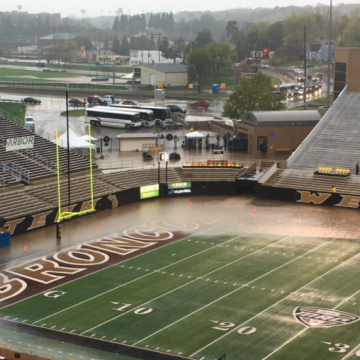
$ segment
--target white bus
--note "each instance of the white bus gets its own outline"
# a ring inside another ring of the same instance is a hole
[[[153,111],[155,119],[156,124],[160,124],[160,121],[164,120],[171,119],[171,112],[169,108],[163,107],[141,105],[119,105],[119,107],[129,108],[134,109],[140,109],[149,110]]]
[[[156,125],[156,121],[153,110],[143,109],[138,109],[140,108],[135,109],[129,108],[122,105],[116,104],[109,104],[110,109],[111,108],[115,108],[121,111],[128,111],[132,112],[135,111],[140,113],[140,116],[142,121],[142,125],[145,127],[150,127]]]
[[[109,107],[102,107],[86,108],[86,122],[93,126],[100,126],[117,127],[121,128],[130,129],[138,128],[142,127],[142,121],[140,115],[140,113],[135,110],[133,112],[129,111],[120,111],[120,109],[113,109]]]

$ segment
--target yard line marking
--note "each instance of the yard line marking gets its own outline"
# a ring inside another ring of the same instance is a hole
[[[271,246],[285,239],[289,238],[289,236],[283,238],[273,242],[271,244],[267,245],[260,249],[246,255],[242,257],[224,265],[203,275],[203,276],[207,276],[228,266],[231,265],[236,262],[255,254],[260,251],[264,248]],[[196,279],[193,280],[188,282],[172,290],[153,299],[149,300],[142,304],[137,306],[138,307],[144,306],[145,305],[158,299],[159,298],[164,296],[177,290],[194,282],[198,280]],[[133,311],[133,309],[131,309],[119,315],[100,324],[81,333],[81,335],[96,328],[101,326],[118,318]],[[227,241],[231,241],[241,237],[245,235],[241,235]]]
[[[136,345],[141,342],[151,337],[173,325],[196,313],[201,310],[234,293],[239,290],[240,290],[254,282],[285,266],[290,263],[295,261],[311,252],[312,252],[329,243],[335,239],[329,240],[331,241],[326,241],[322,244],[295,258],[264,274],[246,284],[244,284],[230,292],[211,302],[198,309],[193,312],[188,314],[182,318],[170,324],[159,330],[140,340],[132,345]],[[197,353],[202,350],[202,348],[195,353],[189,356],[192,357]],[[253,254],[261,251],[261,249],[251,253]],[[239,329],[243,324],[233,329]],[[207,347],[213,343],[209,343],[211,344],[206,345],[203,349]],[[315,279],[305,286],[310,284],[317,279]],[[233,330],[225,334],[226,335],[233,331]],[[139,306],[143,306],[147,303],[145,303]],[[224,336],[218,339],[214,341],[215,342]],[[271,308],[274,304],[267,309]],[[255,316],[262,314],[260,313]],[[321,277],[325,275],[324,273]],[[284,300],[285,298],[281,300],[280,301]],[[285,239],[289,237],[283,238]],[[284,239],[280,239],[280,241]],[[230,263],[226,265],[230,265]],[[272,245],[267,245],[270,246]],[[249,255],[245,256],[246,257]],[[249,321],[251,320],[246,320]]]
[[[154,251],[158,250],[160,248],[154,248],[143,253],[139,254],[107,267],[102,269],[97,270],[91,273],[83,275],[81,279],[85,278],[89,276],[97,273],[111,268],[117,266],[121,264],[145,255]],[[56,285],[45,290],[45,291],[35,294],[3,307],[0,309],[4,309],[15,304],[19,303],[49,291],[71,283],[78,280],[80,278],[69,281],[62,285]],[[176,244],[180,242],[203,233],[221,226],[219,223],[218,225],[211,227],[208,229],[201,231],[195,234],[192,234],[179,240],[162,246],[161,249],[171,245]],[[29,258],[35,258],[32,260],[38,260],[42,258],[37,256],[44,252],[49,252],[49,250],[45,250],[40,252],[33,255],[30,255],[21,259],[22,260]],[[75,245],[85,245],[90,241],[84,241],[71,246],[62,248],[61,251],[65,251],[68,250],[73,249]],[[7,263],[1,264],[0,268],[7,264],[17,261],[18,260],[14,260]],[[146,225],[146,223],[141,224],[130,228],[140,227]],[[114,235],[118,236],[118,233],[114,233]],[[128,228],[123,231],[129,230]],[[149,272],[149,269],[145,270]],[[23,263],[26,264],[26,261]]]
[[[273,307],[277,305],[292,295],[290,294],[285,297],[277,302],[273,304],[266,309],[252,317],[220,337],[199,350],[195,353],[190,356],[191,357],[209,346],[223,338],[234,331],[238,330],[240,328],[258,316],[267,311]],[[305,288],[310,285],[314,282],[317,281],[323,277],[327,275],[336,269],[342,266],[348,262],[353,260],[355,258],[360,255],[360,253],[358,253],[353,256],[347,260],[336,266],[318,277],[312,280],[297,290],[295,292]],[[334,240],[336,239],[334,237],[334,239],[333,239],[325,243],[329,243]],[[271,354],[266,357],[267,358],[261,359],[263,360],[267,359]]]
[[[55,316],[61,313],[77,306],[85,303],[94,299],[98,297],[106,294],[110,292],[118,289],[136,281],[148,276],[165,269],[169,267],[179,263],[192,257],[203,253],[212,249],[216,248],[218,245],[209,248],[192,255],[189,256],[183,259],[177,261],[166,266],[139,277],[129,281],[129,282],[123,284],[96,295],[83,301],[73,305],[58,312],[52,314],[36,321],[32,324],[35,324],[46,319],[50,317]],[[245,235],[247,234],[243,234],[231,239],[226,241],[227,242],[232,241]],[[145,270],[148,271],[149,269]],[[67,284],[71,282],[66,283]]]

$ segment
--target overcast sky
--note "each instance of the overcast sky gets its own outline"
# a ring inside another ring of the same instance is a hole
[[[59,1],[49,0],[22,0],[12,1],[0,0],[0,11],[10,11],[17,10],[17,5],[22,5],[23,10],[31,13],[46,12],[54,13],[55,12],[60,12],[62,17],[73,16],[81,17],[81,9],[86,9],[86,16],[92,17],[104,15],[114,15],[114,13],[119,7],[123,8],[124,13],[135,14],[143,12],[167,12],[171,11],[175,12],[186,11],[213,11],[224,10],[243,7],[268,7],[295,5],[299,6],[310,5],[315,5],[320,2],[327,3],[330,1],[308,0],[302,0],[301,2],[293,0],[256,0],[251,3],[237,0],[222,0],[218,1],[200,0],[195,1],[193,0],[134,0],[128,1],[108,0],[104,1],[86,0],[63,0]],[[343,3],[359,3],[359,0],[355,1],[338,1],[334,0],[334,4]]]

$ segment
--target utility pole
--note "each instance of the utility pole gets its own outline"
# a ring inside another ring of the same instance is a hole
[[[327,107],[329,110],[330,104],[330,88],[331,68],[331,52],[332,24],[332,0],[330,0],[330,7],[329,26],[329,31],[328,50],[328,72],[327,77],[328,75],[327,88]]]
[[[98,45],[98,54],[99,60],[98,60],[100,63],[100,33],[99,31]]]
[[[306,50],[306,26],[304,26],[304,108],[306,111],[306,100],[307,76],[307,67]]]
[[[55,43],[56,45],[55,40],[55,26],[53,29],[53,60],[55,65],[56,53],[56,49],[55,45],[56,47]]]

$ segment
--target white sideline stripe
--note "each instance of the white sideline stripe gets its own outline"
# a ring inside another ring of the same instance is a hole
[[[330,242],[326,240],[326,242],[309,251],[308,252],[298,256],[298,257],[291,260],[276,268],[245,284],[228,293],[217,299],[200,308],[178,320],[157,331],[143,339],[133,344],[135,345],[143,341],[170,327],[203,309],[230,295],[239,290],[260,279],[265,276],[296,260],[313,251]],[[191,357],[208,346],[212,344],[210,343],[204,347],[188,357]],[[292,236],[287,236],[289,237],[284,238],[278,241],[281,241]],[[223,336],[218,339],[212,342],[213,343],[223,337]],[[260,249],[255,252],[263,250],[264,249]],[[234,329],[240,328],[241,325]],[[224,336],[231,332],[231,331],[224,335]],[[259,312],[256,316],[260,314]],[[271,243],[273,244],[277,242]],[[267,245],[270,246],[272,245]]]
[[[266,309],[247,320],[243,323],[239,325],[235,328],[229,332],[220,337],[214,341],[210,343],[195,353],[193,355],[201,351],[216,342],[220,340],[224,337],[230,333],[237,330],[244,325],[263,313],[285,300],[293,294],[291,293],[285,297],[277,302],[273,304]],[[347,262],[351,261],[355,258],[360,255],[360,253],[358,253],[353,256],[347,260],[336,266],[318,277],[312,280],[308,283],[296,290],[295,293],[305,288],[310,285],[314,282],[317,281],[323,277],[327,275],[338,268],[345,265]],[[328,242],[328,243],[336,239],[337,238],[335,238]],[[265,360],[267,358],[265,358],[261,360]],[[302,332],[304,331],[303,329]],[[272,354],[268,355],[269,356]]]
[[[85,303],[94,299],[98,297],[106,294],[110,292],[118,289],[143,278],[149,276],[166,268],[174,265],[190,258],[194,256],[196,256],[202,253],[210,250],[219,246],[220,245],[216,245],[214,246],[209,248],[195,254],[191,255],[186,258],[179,260],[164,267],[153,271],[140,277],[134,279],[128,282],[108,290],[104,292],[80,302],[60,311],[43,318],[32,323],[35,324],[46,319],[57,315],[61,313],[77,306]],[[247,234],[243,234],[235,238],[225,241],[227,242],[231,241],[235,239],[243,236]]]
[[[178,287],[173,289],[168,292],[158,296],[157,297],[147,301],[145,303],[135,306],[137,307],[141,307],[162,297],[177,290],[194,282],[198,280],[196,277],[195,279],[188,282]],[[131,309],[127,311],[100,324],[81,333],[81,335],[82,335],[87,332],[99,327],[120,317],[133,311],[133,309]],[[243,258],[237,259],[214,270],[202,276],[206,276],[223,268],[227,266],[248,256],[254,254],[252,253],[243,257]],[[239,236],[238,236],[227,241],[225,242],[229,242],[235,240],[244,236],[248,234],[244,234]],[[284,240],[282,239],[281,239],[271,244],[273,244],[279,241]],[[213,248],[216,247],[215,245]]]
[[[159,248],[156,248],[134,256],[128,259],[124,260],[102,269],[92,272],[81,277],[67,282],[61,285],[56,285],[47,289],[44,291],[25,298],[18,301],[5,306],[1,308],[1,310],[29,299],[42,294],[49,291],[71,283],[80,279],[82,279],[94,274],[113,267],[126,262],[142,256],[154,251],[164,248],[170,245],[179,243],[180,242],[203,233],[217,227],[222,226],[220,224],[205,230],[204,230],[186,237],[177,241],[164,245]],[[70,247],[66,247],[59,250],[64,251],[72,249],[76,246],[85,245],[89,243],[89,241],[95,241],[101,238],[97,238],[96,239],[88,240],[87,242],[83,242],[76,244],[74,244]],[[111,235],[107,235],[106,237],[111,236],[119,236],[118,232]],[[131,229],[140,226],[146,225],[146,223],[140,225],[134,226]],[[42,259],[40,257],[35,257],[34,260]],[[123,232],[129,230],[129,229],[125,229]],[[0,267],[1,267],[6,264],[1,264]],[[159,221],[164,218],[160,218]],[[27,263],[25,262],[24,266]],[[36,255],[38,254],[33,254]]]

